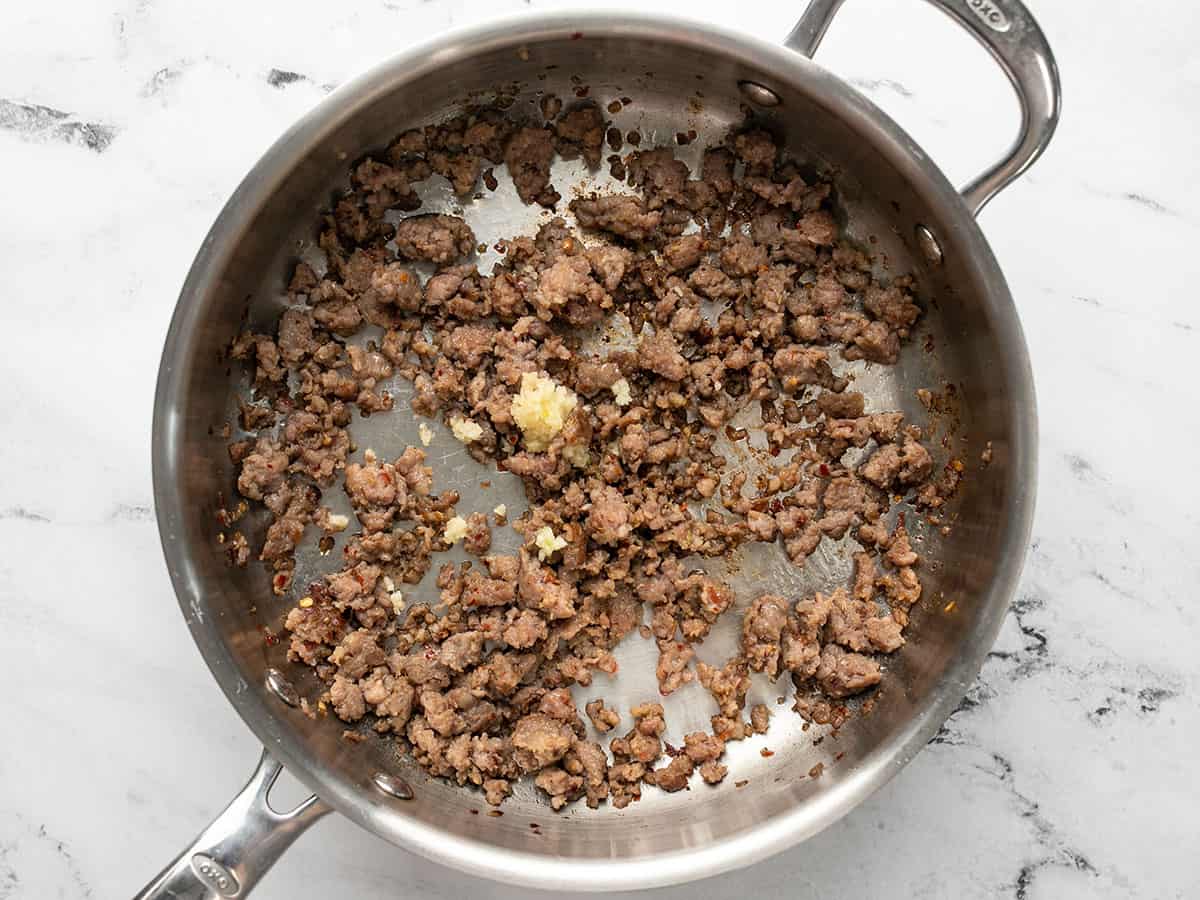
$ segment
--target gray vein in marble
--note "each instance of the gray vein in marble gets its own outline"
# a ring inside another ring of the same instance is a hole
[[[135,505],[118,503],[108,518],[115,521],[151,521],[154,517],[153,507],[146,505]]]
[[[1071,472],[1080,480],[1085,482],[1098,481],[1106,480],[1098,475],[1090,462],[1081,456],[1071,453],[1064,453],[1063,456]]]
[[[21,506],[14,506],[0,511],[0,520],[5,520],[10,519],[41,523],[47,523],[51,521],[49,517]]]
[[[58,140],[84,147],[97,152],[104,152],[118,132],[115,126],[82,120],[67,112],[45,106],[24,103],[0,98],[0,128],[31,138]]]
[[[1164,326],[1188,332],[1196,331],[1196,326],[1180,320],[1165,320],[1146,314],[1144,310],[1129,311],[1109,304],[1091,296],[1081,295],[1070,295],[1070,299],[1106,313],[1135,319],[1140,323]],[[1055,291],[1044,291],[1053,297],[1057,295]]]
[[[1087,719],[1094,726],[1102,726],[1108,718],[1126,709],[1130,709],[1141,718],[1150,719],[1160,712],[1163,703],[1181,697],[1181,690],[1177,687],[1171,687],[1159,684],[1137,688],[1126,685],[1117,685],[1112,692],[1106,695],[1101,703],[1087,713]]]
[[[301,82],[314,83],[324,93],[331,93],[338,85],[330,83],[317,84],[308,76],[297,72],[275,68],[271,68],[266,77],[267,83],[273,87],[281,89],[293,84]]]
[[[997,692],[988,684],[982,674],[973,684],[955,709],[941,726],[928,743],[932,745],[961,746],[969,742],[959,727],[961,723],[960,717],[981,708],[989,701],[997,696]]]
[[[279,87],[303,80],[308,80],[308,78],[300,73],[272,68],[267,75],[267,83],[274,87]]]
[[[1151,198],[1139,193],[1133,192],[1127,192],[1123,194],[1124,198],[1152,211],[1174,216],[1179,215],[1176,211]]]
[[[21,879],[11,860],[18,848],[17,842],[0,843],[0,900],[6,900],[11,897],[15,897],[17,889],[20,885]]]
[[[142,88],[141,93],[142,97],[151,97],[159,94],[182,75],[182,66],[178,68],[170,67],[162,67],[156,71]]]
[[[92,526],[106,522],[149,522],[155,520],[153,505],[130,503],[117,503],[103,519],[70,520],[54,519],[47,515],[23,506],[13,506],[0,510],[0,521],[6,520],[42,524],[56,523],[61,525]]]
[[[20,859],[28,855],[22,846],[28,841],[48,851],[55,859],[75,890],[70,896],[89,898],[95,896],[92,888],[84,876],[79,864],[65,842],[49,834],[45,825],[40,825],[35,828],[17,813],[14,818],[20,824],[23,834],[14,840],[0,844],[0,900],[8,900],[22,895],[18,893],[22,884],[22,876],[17,867]],[[45,872],[38,872],[36,878],[42,889],[47,888]],[[67,885],[59,884],[59,896],[68,896],[61,891]],[[44,896],[36,891],[31,896]]]
[[[1140,709],[1143,713],[1153,713],[1158,712],[1162,701],[1179,697],[1178,691],[1160,687],[1148,687],[1138,691],[1138,697]]]
[[[1017,665],[1010,677],[1014,680],[1027,677],[1039,669],[1049,664],[1050,641],[1045,631],[1028,622],[1030,615],[1044,609],[1046,601],[1040,590],[1034,586],[1023,589],[1016,599],[1011,603],[1010,609],[1020,633],[1026,640],[1021,652],[1011,657],[1017,659]]]
[[[1084,854],[1064,839],[1059,830],[1041,811],[1039,803],[1018,789],[1015,783],[1013,765],[1005,756],[992,751],[991,758],[994,768],[980,766],[979,770],[996,778],[1012,797],[1022,819],[1031,826],[1037,847],[1044,851],[1044,855],[1033,861],[1023,864],[1014,881],[1013,889],[1016,900],[1026,900],[1037,873],[1048,866],[1066,867],[1095,878],[1100,873]]]
[[[1119,597],[1134,602],[1138,602],[1139,598],[1136,594],[1115,584],[1111,579],[1097,569],[1093,569],[1087,574],[1093,579],[1097,581]]]
[[[1164,217],[1176,218],[1185,222],[1190,225],[1194,223],[1188,212],[1167,205],[1144,192],[1133,190],[1107,190],[1091,185],[1084,185],[1084,189],[1092,195],[1118,201],[1123,204],[1132,204],[1145,211]]]

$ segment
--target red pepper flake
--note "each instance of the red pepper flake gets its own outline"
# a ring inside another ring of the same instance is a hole
[[[473,815],[477,816],[480,812],[476,809],[470,809],[469,811],[471,815]]]
[[[845,752],[843,751],[838,753],[835,757],[835,761],[840,761],[845,756]]]
[[[774,498],[769,505],[769,508],[772,513],[779,513],[784,509],[782,501],[778,498]]]
[[[569,36],[572,41],[581,39],[584,33],[576,31]]]
[[[830,473],[830,470],[827,464],[821,463],[819,466],[819,470],[820,474],[824,477],[829,477]]]
[[[735,782],[735,788],[740,789],[748,784],[748,780],[741,780]]]
[[[780,454],[781,450],[780,446],[776,445],[771,445],[769,452],[772,457],[776,457]]]
[[[764,747],[759,750],[761,757],[768,758],[774,755],[774,751]]]

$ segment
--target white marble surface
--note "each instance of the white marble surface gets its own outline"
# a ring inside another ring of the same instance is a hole
[[[358,0],[312,5],[286,0],[80,0],[5,5],[0,33],[0,327],[5,351],[0,357],[0,657],[6,677],[0,762],[0,899],[127,896],[204,824],[248,773],[258,749],[209,676],[180,619],[166,576],[151,511],[150,408],[160,345],[181,281],[203,234],[236,182],[276,135],[334,85],[409,42],[521,0]],[[989,206],[981,221],[1008,276],[1031,343],[1041,410],[1041,485],[1034,544],[1017,602],[969,701],[920,757],[874,798],[816,839],[748,871],[648,897],[1193,897],[1200,894],[1200,823],[1194,772],[1200,733],[1199,493],[1192,459],[1200,434],[1190,365],[1200,356],[1200,261],[1200,57],[1194,38],[1200,19],[1192,3],[1104,4],[1033,0],[1063,70],[1066,110],[1055,144],[1031,174]],[[1008,143],[1016,112],[1002,79],[974,44],[917,0],[853,0],[821,49],[821,61],[859,86],[904,124],[957,181],[966,179]],[[317,826],[261,885],[261,898],[526,896],[427,864],[333,817]],[[791,4],[662,0],[656,5],[777,39],[791,26]],[[304,76],[279,88],[267,81],[272,68]]]

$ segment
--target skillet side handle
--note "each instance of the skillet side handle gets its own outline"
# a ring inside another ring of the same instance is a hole
[[[135,896],[135,900],[220,900],[245,897],[293,841],[331,809],[314,795],[289,812],[280,815],[271,808],[267,799],[268,793],[283,767],[264,750],[257,768],[246,785],[216,819],[165,869]]]
[[[1021,0],[927,0],[952,18],[985,47],[999,64],[1014,87],[1021,108],[1021,128],[1016,140],[1002,159],[961,189],[964,201],[976,217],[990,199],[1029,168],[1049,143],[1059,120],[1061,103],[1061,86],[1056,62],[1042,31]],[[844,0],[812,0],[785,41],[785,45],[811,58]]]

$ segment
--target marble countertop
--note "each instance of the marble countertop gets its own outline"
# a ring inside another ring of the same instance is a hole
[[[13,683],[0,703],[6,734],[0,761],[0,899],[128,896],[206,823],[249,773],[259,749],[209,675],[175,607],[153,520],[149,458],[151,399],[161,343],[183,276],[204,233],[238,180],[273,139],[332,86],[412,41],[496,11],[557,5],[546,0],[357,0],[308,6],[281,0],[78,0],[56,4],[9,4],[0,33],[0,245],[3,402],[0,417],[0,657]],[[1041,479],[1033,545],[1019,593],[980,679],[939,737],[889,785],[821,836],[745,872],[644,895],[649,900],[691,897],[1193,897],[1200,894],[1200,823],[1193,772],[1200,735],[1200,611],[1200,488],[1187,462],[1200,436],[1188,371],[1200,352],[1200,255],[1200,54],[1193,40],[1200,18],[1191,2],[1087,5],[1063,0],[1030,0],[1059,57],[1066,107],[1055,143],[1030,174],[987,207],[981,222],[1009,279],[1031,345],[1041,416]],[[890,112],[960,184],[1008,145],[1017,107],[981,49],[917,0],[852,0],[818,56]],[[262,883],[257,897],[526,897],[530,892],[481,882],[398,851],[336,816],[315,827]],[[793,23],[787,4],[758,4],[755,20],[738,4],[661,0],[658,7],[779,39]]]

